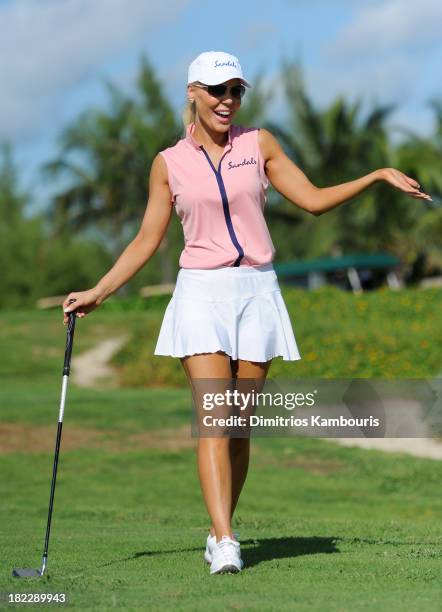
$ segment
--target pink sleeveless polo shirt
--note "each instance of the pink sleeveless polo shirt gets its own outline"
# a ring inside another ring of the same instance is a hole
[[[168,181],[174,205],[183,227],[185,245],[180,257],[179,264],[181,268],[209,269],[228,266],[260,266],[273,261],[275,249],[263,214],[268,183],[258,144],[259,129],[231,125],[229,129],[229,139],[217,168],[213,164],[204,147],[196,142],[192,135],[196,125],[192,123],[186,128],[186,136],[175,145],[160,152],[165,160],[168,171]]]

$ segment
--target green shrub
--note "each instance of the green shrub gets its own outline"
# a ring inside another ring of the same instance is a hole
[[[281,286],[302,359],[295,362],[283,361],[280,357],[273,360],[269,376],[274,377],[330,378],[366,377],[371,378],[420,378],[436,376],[442,369],[441,351],[442,337],[441,289],[407,289],[397,292],[384,289],[356,295],[331,287],[309,291]],[[183,386],[187,384],[179,359],[153,355],[168,296],[160,306],[160,296],[143,307],[152,311],[142,324],[137,323],[131,339],[115,357],[115,362],[121,369],[122,384],[129,386]],[[141,307],[143,302],[128,299],[125,306]]]

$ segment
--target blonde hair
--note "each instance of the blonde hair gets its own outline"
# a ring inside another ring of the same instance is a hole
[[[187,126],[191,123],[196,123],[196,104],[195,99],[191,101],[188,97],[186,104],[182,113],[182,118],[184,126],[184,132],[186,132]],[[193,82],[196,83],[200,83],[197,81]]]
[[[194,123],[196,119],[196,105],[195,101],[191,101],[189,99],[186,103],[182,116],[183,123],[185,129],[190,123]]]

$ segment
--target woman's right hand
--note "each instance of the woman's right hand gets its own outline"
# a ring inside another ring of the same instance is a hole
[[[98,292],[96,288],[81,292],[71,292],[64,301],[62,306],[64,314],[63,319],[63,324],[66,325],[69,320],[69,312],[75,311],[77,317],[82,318],[101,304],[101,300]],[[70,304],[70,300],[74,300],[76,301]]]

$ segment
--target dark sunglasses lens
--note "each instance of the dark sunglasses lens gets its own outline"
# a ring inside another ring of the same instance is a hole
[[[220,85],[211,85],[207,87],[207,90],[210,95],[217,97],[223,96],[227,88],[227,86],[223,84],[218,84]]]
[[[237,85],[239,86],[233,86],[231,89],[231,94],[236,98],[242,98],[245,93],[245,86],[241,85]]]
[[[223,96],[228,88],[226,84],[220,84],[218,85],[212,85],[207,87],[207,90],[210,95],[217,97]],[[232,97],[238,98],[242,98],[245,92],[245,85],[238,85],[234,86],[230,89]]]

